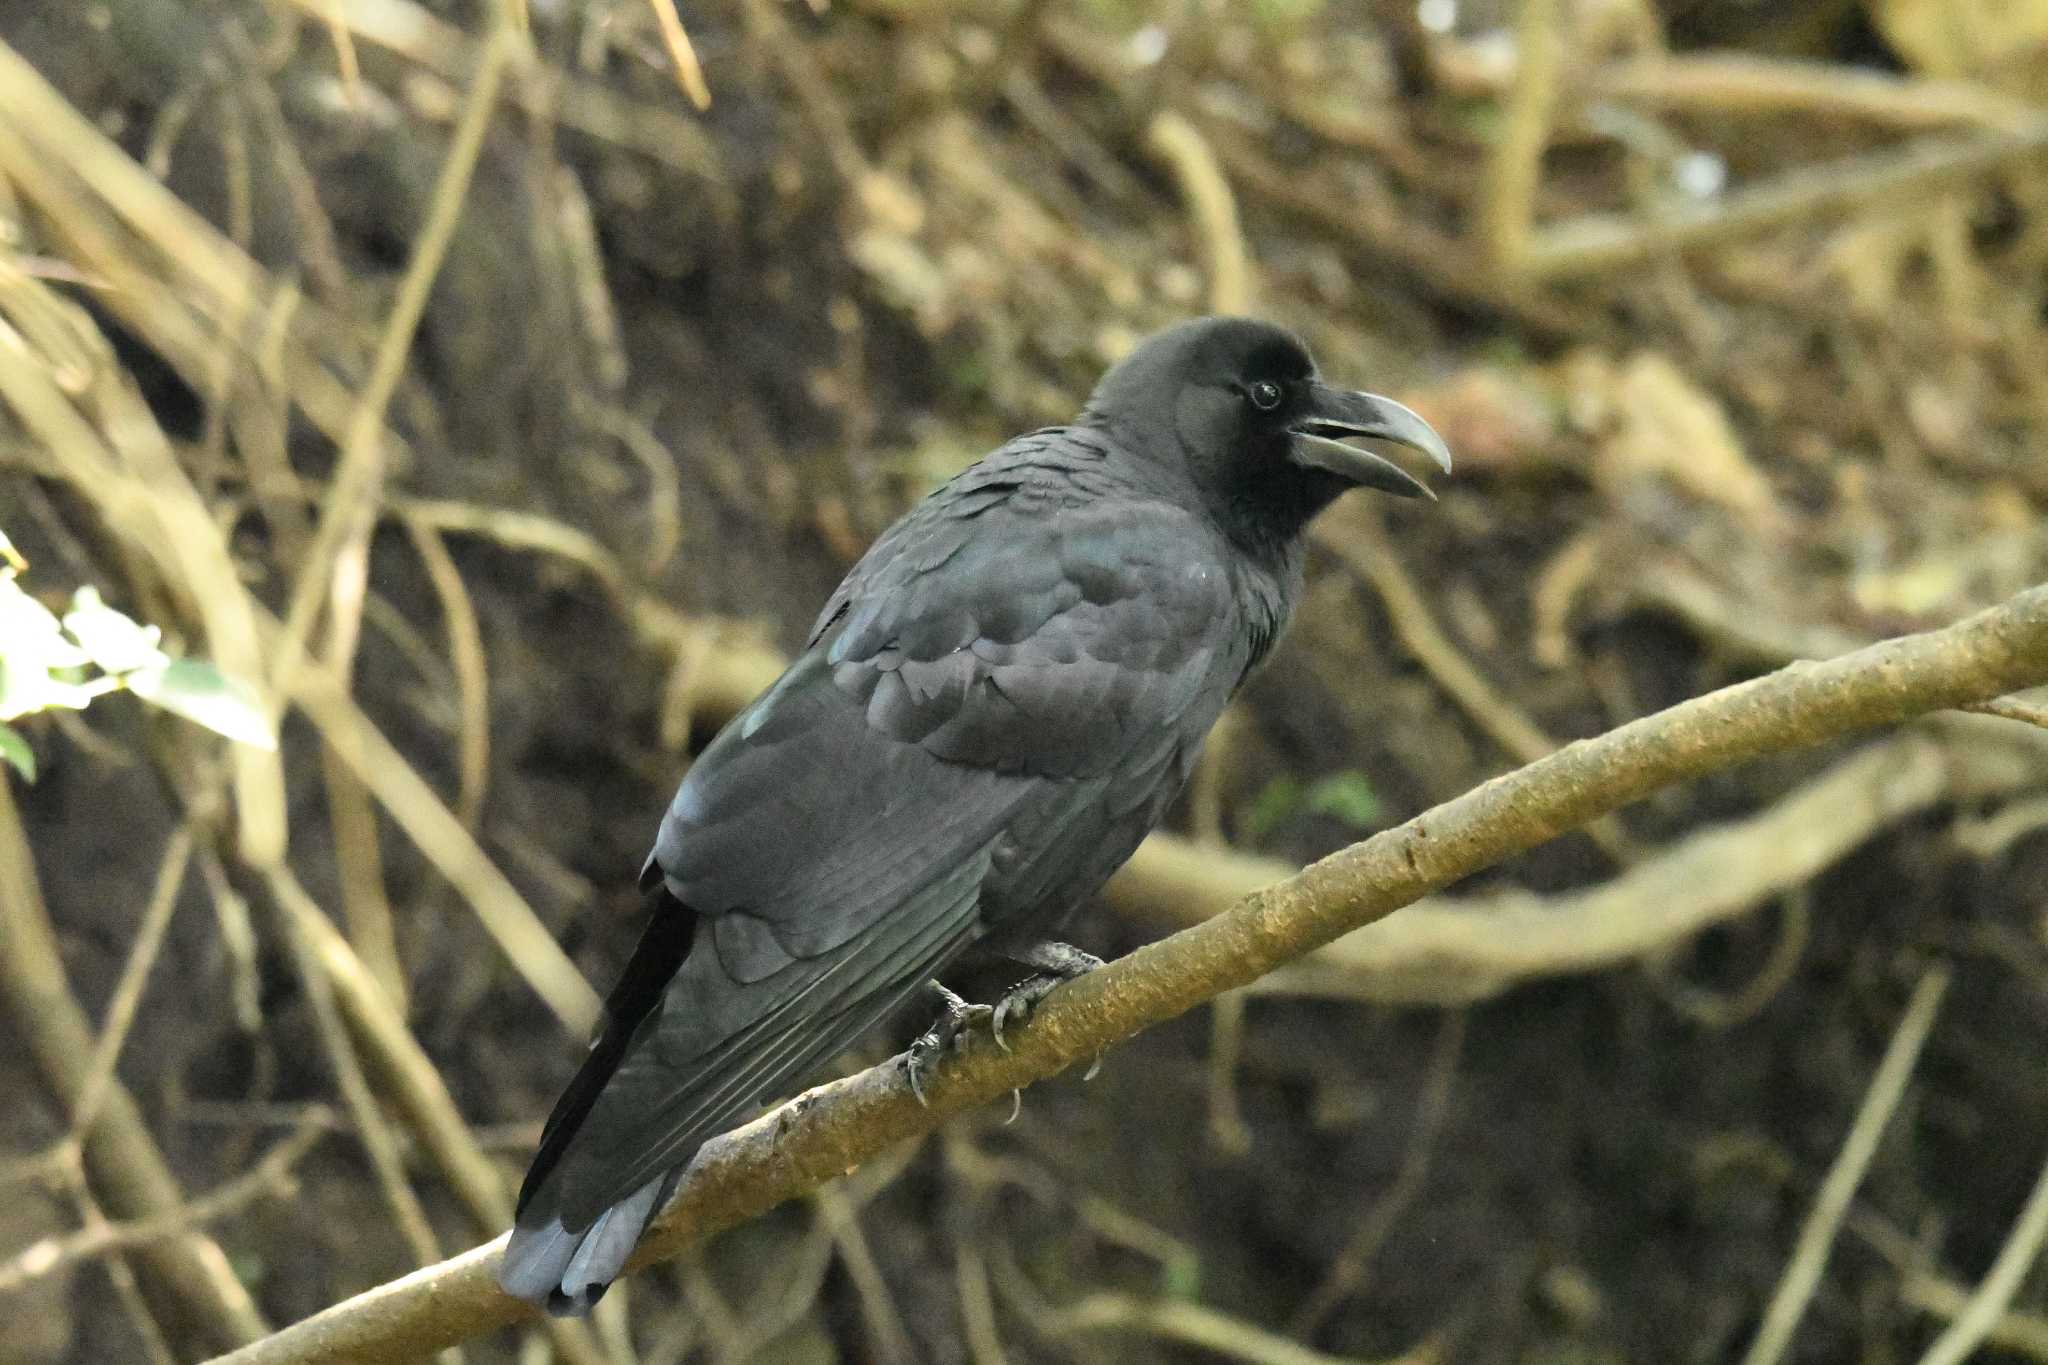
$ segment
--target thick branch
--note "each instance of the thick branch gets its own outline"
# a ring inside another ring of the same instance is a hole
[[[1883,643],[1828,662],[1797,664],[1577,743],[1247,897],[1227,913],[1146,947],[1053,993],[1003,1053],[981,1038],[943,1067],[922,1110],[891,1065],[818,1088],[704,1149],[678,1200],[640,1250],[636,1265],[660,1260],[849,1170],[898,1142],[929,1131],[950,1115],[1057,1072],[1440,888],[1659,789],[1765,754],[1812,744],[2048,682],[2048,586],[1948,628]],[[361,1295],[224,1359],[234,1365],[406,1359],[518,1318],[528,1310],[498,1292],[491,1277],[501,1246],[495,1242]]]
[[[1885,829],[1939,804],[2001,796],[2039,785],[2048,766],[2048,736],[2026,727],[1951,714],[1866,746],[1752,816],[1699,827],[1598,885],[1542,896],[1511,887],[1462,896],[1432,896],[1272,973],[1252,989],[1394,1003],[1458,1004],[1486,998],[1538,977],[1590,972],[1658,952],[1810,880]],[[1202,921],[1293,870],[1275,859],[1155,833],[1111,882],[1104,896],[1118,911],[1165,929]]]

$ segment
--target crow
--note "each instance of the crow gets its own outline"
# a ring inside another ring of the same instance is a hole
[[[607,1004],[600,1036],[546,1121],[498,1276],[506,1291],[560,1314],[583,1314],[602,1295],[702,1144],[830,1058],[929,984],[945,1002],[940,1022],[904,1056],[918,1098],[933,1060],[975,1019],[1001,1027],[1099,960],[1050,936],[1129,857],[1186,782],[1210,726],[1286,625],[1301,590],[1304,527],[1348,488],[1430,497],[1427,487],[1393,463],[1341,438],[1376,437],[1421,451],[1449,472],[1450,452],[1424,421],[1398,402],[1324,385],[1304,344],[1277,326],[1242,318],[1203,318],[1157,333],[1106,373],[1075,422],[1015,438],[935,490],[876,541],[827,601],[798,660],[708,745],[675,793],[639,879],[653,916]],[[968,1005],[932,978],[973,944],[1033,969],[995,1008]]]

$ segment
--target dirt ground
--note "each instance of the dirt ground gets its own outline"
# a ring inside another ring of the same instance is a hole
[[[472,883],[429,851],[472,838],[589,981],[607,985],[637,935],[633,874],[688,754],[767,676],[866,542],[924,491],[1008,434],[1070,415],[1100,369],[1151,328],[1202,311],[1256,311],[1300,330],[1330,376],[1407,400],[1443,430],[1460,461],[1437,506],[1344,507],[1319,527],[1304,610],[1171,822],[1180,847],[1303,863],[1575,739],[1786,662],[1953,620],[2048,577],[2048,4],[1967,0],[1501,3],[715,0],[680,11],[712,102],[694,108],[646,0],[524,0],[534,55],[492,33],[500,6],[403,0],[0,2],[0,37],[39,77],[0,68],[0,316],[62,375],[21,300],[57,297],[107,349],[69,393],[112,450],[153,422],[173,480],[249,595],[284,617],[334,508],[363,592],[321,600],[316,649],[352,660],[353,701],[425,780],[448,833],[336,759],[333,713],[286,712],[279,815],[296,879],[364,955],[504,1178],[515,1179],[581,1048],[472,908]],[[633,1279],[598,1326],[613,1360],[1716,1362],[1743,1360],[1903,1019],[1931,1020],[1783,1361],[1918,1360],[1997,1258],[2048,1157],[2048,763],[2025,723],[1956,715],[1901,735],[1767,759],[1656,798],[1463,885],[1435,913],[1493,916],[1516,969],[1322,962],[1116,1048],[1092,1082],[1066,1076],[718,1240],[699,1259]],[[247,790],[203,732],[114,696],[80,715],[21,722],[41,772],[13,789],[75,1008],[105,1023],[169,849],[195,842],[119,1052],[118,1079],[183,1192],[200,1196],[291,1150],[204,1226],[265,1320],[280,1325],[496,1233],[398,1106],[367,1135],[273,881],[248,859]],[[77,1229],[150,1214],[64,1148],[79,1071],[23,1029],[1,1061],[0,1360],[197,1359],[219,1344],[144,1255],[33,1254]],[[205,590],[164,575],[121,506],[0,387],[0,523],[52,604],[84,582],[197,652],[223,653]],[[419,243],[450,230],[390,399],[382,463],[341,454]],[[1110,956],[1206,910],[1130,885],[1076,934]],[[2048,1268],[2034,1267],[1975,1361],[2048,1361]],[[425,1215],[410,1235],[375,1164],[384,1139]],[[464,1348],[470,1362],[539,1359],[546,1337],[507,1333]],[[443,169],[481,115],[481,152],[458,202]],[[1684,876],[1649,880],[1704,835],[1727,836]],[[928,1021],[917,1017],[845,1064],[878,1061]]]

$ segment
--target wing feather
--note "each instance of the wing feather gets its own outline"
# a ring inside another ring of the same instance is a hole
[[[1192,752],[1246,665],[1231,592],[1205,520],[1167,500],[1107,497],[1101,447],[1086,433],[1050,431],[1014,443],[923,504],[872,548],[826,605],[805,655],[714,741],[687,775],[662,823],[642,881],[691,909],[696,942],[643,1018],[608,1033],[598,1080],[579,1084],[580,1124],[554,1140],[555,1171],[520,1223],[579,1230],[689,1156],[766,1092],[780,1089],[850,1043],[989,927],[989,916],[1083,893],[1126,856],[1183,777]]]
[[[645,1020],[581,1126],[574,1163],[566,1163],[552,1201],[535,1214],[559,1216],[566,1227],[582,1228],[666,1169],[685,1163],[703,1141],[728,1127],[769,1092],[778,1090],[843,1049],[902,1001],[972,938],[978,886],[988,867],[986,848],[928,890],[891,922],[896,932],[857,936],[825,956],[793,961],[771,981],[734,991],[708,952],[687,959],[659,1012]],[[746,1007],[753,1016],[734,1029],[733,1005]]]

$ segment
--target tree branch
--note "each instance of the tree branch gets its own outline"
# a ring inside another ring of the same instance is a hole
[[[1248,896],[1228,912],[1146,947],[1052,993],[1003,1053],[980,1036],[941,1069],[921,1109],[892,1064],[823,1086],[705,1147],[677,1200],[642,1246],[634,1265],[661,1260],[868,1161],[891,1145],[933,1129],[948,1116],[1049,1076],[1430,893],[1656,790],[1771,752],[1790,750],[2048,682],[2048,587],[2038,587],[1951,627],[1885,642],[1821,664],[1804,662],[1686,703],[1561,750]],[[375,1362],[408,1359],[520,1318],[530,1310],[501,1294],[492,1280],[502,1238],[352,1299],[224,1358],[224,1365],[299,1365],[319,1361]]]
[[[1510,885],[1471,894],[1432,896],[1292,963],[1254,984],[1252,991],[1405,1004],[1462,1004],[1492,997],[1538,977],[1595,972],[1669,949],[1719,922],[1743,915],[1810,880],[1886,830],[1933,807],[2004,797],[2040,786],[2048,765],[2048,733],[1952,714],[1928,719],[1856,751],[1751,815],[1695,827],[1608,880],[1544,896]],[[1153,835],[1111,881],[1103,899],[1119,912],[1165,930],[1201,922],[1294,870],[1277,859],[1232,849],[1203,847],[1169,835]]]

